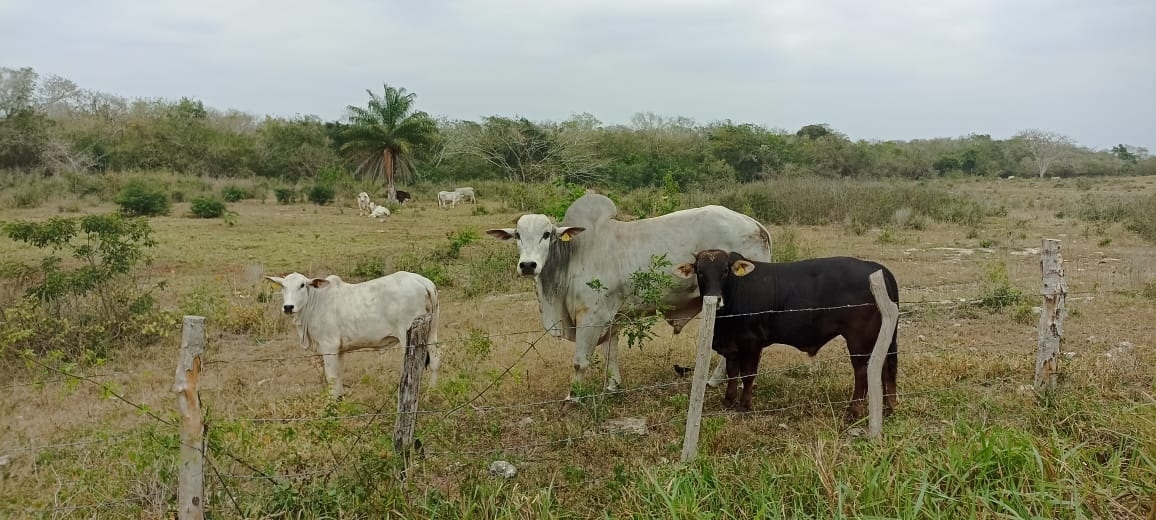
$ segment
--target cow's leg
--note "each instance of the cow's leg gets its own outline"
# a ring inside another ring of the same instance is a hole
[[[755,351],[741,360],[741,366],[739,371],[742,373],[743,391],[741,401],[738,409],[743,412],[750,412],[753,408],[752,404],[754,384],[760,359],[760,351]]]
[[[731,407],[735,406],[735,401],[737,394],[739,380],[741,375],[739,371],[741,364],[732,358],[731,362],[725,364],[726,371],[728,378],[726,388],[724,395],[724,406]]]
[[[622,381],[618,360],[618,331],[612,330],[609,338],[606,342],[605,356],[609,373],[609,380],[606,386],[606,391],[617,391]]]
[[[338,352],[333,354],[323,354],[322,356],[326,381],[331,391],[331,397],[335,399],[340,399],[343,394],[343,386],[341,378],[341,358]]]
[[[719,356],[719,361],[707,382],[707,385],[711,387],[717,387],[723,380],[727,373],[727,362],[725,357]]]
[[[867,337],[864,342],[851,339],[847,340],[848,347],[854,374],[854,387],[846,417],[847,421],[854,421],[864,417],[867,391],[869,358],[874,345],[874,337]]]
[[[599,343],[604,331],[605,327],[592,326],[579,324],[576,331],[575,338],[574,372],[567,397],[568,401],[574,401],[573,390],[576,385],[581,385],[585,379],[585,375],[591,363],[590,358]]]

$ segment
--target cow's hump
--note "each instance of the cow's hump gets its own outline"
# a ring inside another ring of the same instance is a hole
[[[611,199],[603,195],[594,193],[587,193],[573,202],[566,211],[562,222],[562,226],[580,226],[588,229],[593,229],[617,216],[617,207]]]

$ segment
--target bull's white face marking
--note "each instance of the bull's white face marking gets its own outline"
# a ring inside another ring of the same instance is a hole
[[[553,239],[567,241],[586,229],[579,227],[557,227],[543,214],[528,214],[519,218],[516,229],[497,229],[486,231],[490,235],[503,240],[514,239],[518,245],[520,256],[516,269],[518,273],[524,276],[536,276],[540,274],[547,259]]]
[[[314,288],[323,286],[329,282],[323,279],[311,279],[301,274],[295,272],[285,276],[284,278],[267,276],[268,280],[281,285],[283,297],[283,313],[288,314],[296,314],[308,305],[310,295],[309,291]]]

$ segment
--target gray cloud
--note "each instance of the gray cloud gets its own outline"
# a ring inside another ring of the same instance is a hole
[[[555,120],[588,111],[607,123],[624,123],[638,111],[687,116],[703,122],[726,118],[793,130],[807,123],[826,122],[857,139],[904,139],[986,133],[1003,138],[1025,127],[1040,127],[1071,135],[1083,144],[1103,148],[1120,142],[1156,148],[1156,68],[1149,65],[1156,56],[1156,1],[1110,0],[1099,2],[1020,0],[879,1],[619,0],[377,2],[369,0],[256,2],[234,0],[81,2],[57,0],[10,0],[0,4],[0,64],[65,75],[83,86],[134,97],[196,97],[215,107],[282,115],[302,113],[339,118],[345,105],[365,103],[365,89],[379,90],[383,81],[418,93],[420,107],[436,115],[471,119],[496,114]]]

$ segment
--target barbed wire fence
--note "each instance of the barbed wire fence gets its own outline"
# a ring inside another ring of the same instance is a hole
[[[707,321],[714,323],[714,312],[705,305],[699,339],[699,355],[694,377],[610,391],[592,392],[564,398],[495,405],[476,405],[550,335],[541,329],[489,334],[485,339],[529,337],[522,354],[462,403],[440,409],[418,409],[416,391],[405,393],[398,382],[398,409],[390,412],[388,398],[376,404],[364,404],[366,412],[337,414],[331,406],[319,417],[203,417],[197,385],[202,370],[220,363],[267,363],[321,358],[321,354],[212,360],[203,360],[204,328],[189,325],[204,318],[187,316],[174,390],[179,395],[178,423],[160,416],[149,408],[126,397],[98,379],[124,373],[111,371],[90,375],[79,375],[42,364],[43,368],[58,375],[51,380],[13,384],[8,387],[70,381],[100,387],[110,398],[128,405],[166,431],[181,430],[180,439],[160,438],[150,430],[152,441],[181,451],[177,515],[181,518],[202,518],[206,508],[217,511],[228,510],[240,517],[249,516],[234,492],[241,481],[265,482],[275,493],[298,491],[313,479],[330,479],[348,467],[373,488],[384,479],[348,462],[366,439],[374,436],[383,419],[409,420],[410,437],[394,448],[415,453],[397,453],[403,464],[397,478],[404,478],[407,464],[433,460],[535,452],[546,447],[567,446],[625,432],[623,428],[588,429],[573,435],[505,444],[499,435],[494,448],[478,450],[454,449],[454,439],[440,432],[427,432],[424,443],[412,437],[412,422],[424,417],[447,419],[464,413],[475,417],[496,415],[508,421],[512,412],[530,408],[578,406],[644,393],[663,396],[690,391],[687,415],[677,414],[643,426],[650,431],[676,428],[685,420],[683,460],[689,460],[686,454],[697,450],[697,423],[703,419],[733,414],[732,410],[702,412],[702,396],[708,367],[701,360],[709,360],[710,336]],[[328,445],[330,464],[287,469],[265,461],[256,462],[230,449],[214,429],[261,424],[290,425],[300,423],[322,423],[334,426],[342,437],[353,440],[343,450],[333,451],[336,443]],[[1050,255],[1053,270],[1044,272],[1044,304],[1041,309],[1039,356],[1036,363],[1035,390],[1046,391],[1054,388],[1059,353],[1058,342],[1067,290],[1063,278],[1058,242],[1045,240],[1042,251]],[[131,432],[123,435],[99,435],[87,439],[10,448],[3,451],[9,456],[112,443],[140,436]],[[55,515],[135,503],[143,506],[141,498],[119,498],[92,504],[59,503],[41,512]],[[750,415],[775,414],[803,407],[836,407],[853,403],[849,400],[830,400],[751,410]],[[877,436],[881,417],[882,394],[875,388],[871,400],[870,436]],[[958,299],[899,302],[906,307],[978,304],[980,299]],[[841,308],[879,305],[878,301],[847,305],[766,311],[741,315],[823,311]],[[420,356],[429,343],[420,338],[406,347],[395,346],[377,350],[406,349],[405,356]],[[958,384],[896,393],[898,398],[932,394],[963,386]],[[759,371],[756,377],[815,367],[813,362]],[[942,355],[943,348],[909,349],[902,350],[903,356]],[[872,370],[871,380],[880,385],[881,363]],[[438,345],[467,342],[469,338],[439,340]],[[408,363],[417,372],[415,380],[420,381],[421,363]],[[222,503],[208,504],[208,496],[222,496]],[[589,481],[557,485],[580,487]],[[212,487],[219,493],[205,493],[206,487]],[[692,451],[689,435],[696,437]],[[873,353],[849,356],[877,356]],[[604,328],[614,324],[591,325]]]

